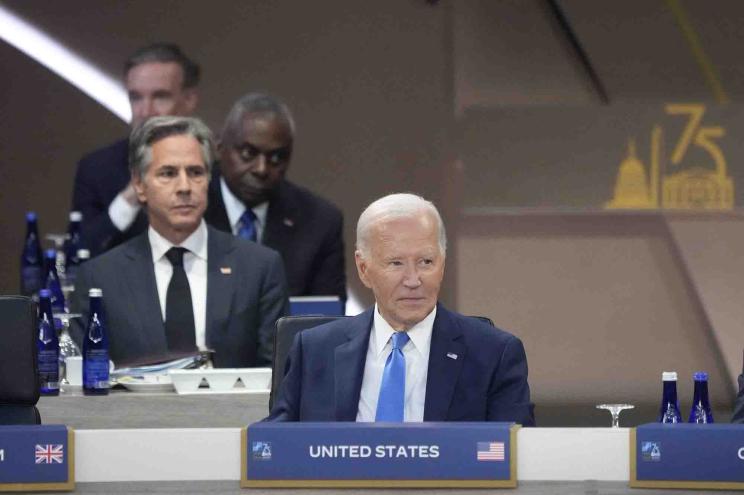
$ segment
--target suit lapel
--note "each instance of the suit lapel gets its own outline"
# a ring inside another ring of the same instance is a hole
[[[336,347],[335,352],[335,395],[336,421],[352,421],[356,419],[361,388],[372,322],[372,313],[374,307],[357,317],[349,320],[349,327],[347,331],[348,341]]]
[[[439,305],[437,309],[437,314],[433,325],[429,359],[424,415],[424,421],[443,421],[447,419],[447,415],[466,354],[466,347],[460,339],[463,334],[446,309]]]
[[[139,339],[138,346],[154,354],[167,348],[163,318],[158,295],[151,250],[147,234],[146,232],[138,237],[136,241],[129,245],[125,254],[132,262],[132,275],[125,278],[137,313],[132,317],[140,321],[140,335],[134,338]]]
[[[206,343],[208,347],[214,349],[224,330],[229,320],[230,310],[235,290],[235,281],[237,276],[233,253],[234,247],[232,242],[226,243],[219,240],[226,235],[208,227],[207,276],[207,300],[206,323]]]
[[[284,180],[280,185],[274,198],[270,200],[265,223],[262,244],[281,251],[282,246],[292,246],[292,238],[296,230],[296,223],[298,219],[291,194],[290,195]]]
[[[211,226],[228,233],[232,233],[232,227],[230,224],[221,190],[221,177],[219,171],[219,166],[214,166],[212,176],[210,182],[208,192],[208,206],[204,216],[205,221]]]

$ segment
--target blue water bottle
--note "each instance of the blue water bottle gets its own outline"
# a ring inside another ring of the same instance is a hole
[[[56,251],[53,249],[48,249],[45,253],[46,274],[44,278],[44,287],[50,291],[52,308],[53,312],[60,313],[65,312],[65,299],[61,288],[61,284],[56,267]]]
[[[39,293],[39,311],[37,340],[38,372],[40,387],[40,393],[43,395],[59,395],[59,343],[52,313],[51,298],[50,290],[45,289],[41,289]]]
[[[81,228],[81,224],[83,217],[81,212],[77,211],[71,211],[69,215],[68,237],[65,241],[64,247],[65,257],[65,281],[67,285],[74,286],[78,266],[80,262],[78,255],[78,251],[84,248],[82,239]]]
[[[708,372],[694,372],[693,378],[694,380],[694,393],[692,405],[689,418],[689,423],[698,423],[703,424],[710,423],[714,423],[713,417],[709,401],[708,388]]]
[[[663,394],[658,422],[663,423],[679,423],[682,421],[677,397],[677,372],[662,372],[663,388]]]
[[[105,319],[103,311],[102,290],[98,288],[90,288],[89,293],[90,313],[87,327],[83,340],[83,391],[85,395],[107,395],[110,387],[109,380],[109,351],[105,325]]]
[[[31,296],[37,293],[42,286],[44,264],[44,260],[38,234],[37,216],[35,212],[26,212],[26,235],[20,261],[21,263],[20,271],[21,277],[20,283],[21,293],[26,296]]]

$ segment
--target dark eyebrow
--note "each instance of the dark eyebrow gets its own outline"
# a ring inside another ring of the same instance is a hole
[[[263,149],[253,144],[248,141],[244,141],[236,146],[236,148],[240,149],[245,147],[249,147],[259,151],[264,154],[268,154],[285,151],[286,150],[291,149],[291,144],[289,144],[275,148],[269,149]]]

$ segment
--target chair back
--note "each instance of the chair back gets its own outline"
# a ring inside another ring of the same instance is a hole
[[[303,330],[311,328],[331,322],[344,317],[340,316],[288,316],[277,319],[274,337],[272,375],[272,384],[269,402],[269,410],[273,408],[273,403],[276,398],[285,374],[285,367],[287,358],[292,344],[296,335]]]
[[[39,398],[39,389],[36,338],[37,324],[37,306],[30,298],[21,296],[0,296],[0,319],[2,323],[0,353],[0,424],[40,424],[40,416],[35,406]]]

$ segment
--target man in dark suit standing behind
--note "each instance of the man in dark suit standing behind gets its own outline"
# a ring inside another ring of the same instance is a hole
[[[81,342],[87,317],[87,297],[89,287],[102,288],[111,358],[118,366],[160,360],[171,355],[210,349],[215,350],[214,363],[216,367],[244,367],[266,365],[271,363],[274,325],[276,320],[287,312],[287,297],[284,271],[280,256],[275,251],[208,227],[203,219],[213,157],[211,133],[200,120],[184,117],[154,117],[135,129],[130,140],[130,158],[133,187],[139,200],[147,211],[150,226],[147,231],[81,266],[75,289],[73,307],[85,315],[74,327],[73,337]]]
[[[78,164],[74,184],[72,209],[83,213],[82,225],[85,242],[94,257],[144,231],[147,226],[147,220],[138,203],[136,194],[130,180],[128,160],[128,139],[123,139],[82,157]],[[131,127],[134,128],[152,116],[176,115],[185,116],[193,114],[198,102],[197,87],[200,75],[200,67],[182,53],[178,46],[165,43],[157,43],[139,49],[124,63],[124,78],[132,112]]]
[[[233,106],[227,117],[219,144],[220,164],[210,185],[209,204],[205,217],[208,223],[217,228],[260,243],[278,251],[282,256],[287,273],[290,296],[311,295],[338,295],[342,300],[346,300],[342,214],[336,206],[284,178],[291,160],[295,128],[294,121],[286,105],[276,98],[265,94],[256,93],[243,96]]]
[[[376,306],[355,317],[342,319],[301,332],[294,340],[287,362],[285,376],[269,419],[277,421],[386,421],[390,422],[445,421],[512,421],[525,425],[534,425],[533,406],[530,401],[526,355],[521,340],[478,319],[449,311],[437,302],[445,265],[446,237],[442,220],[433,204],[414,194],[393,194],[375,201],[361,214],[357,226],[356,264],[361,281],[374,292]]]

